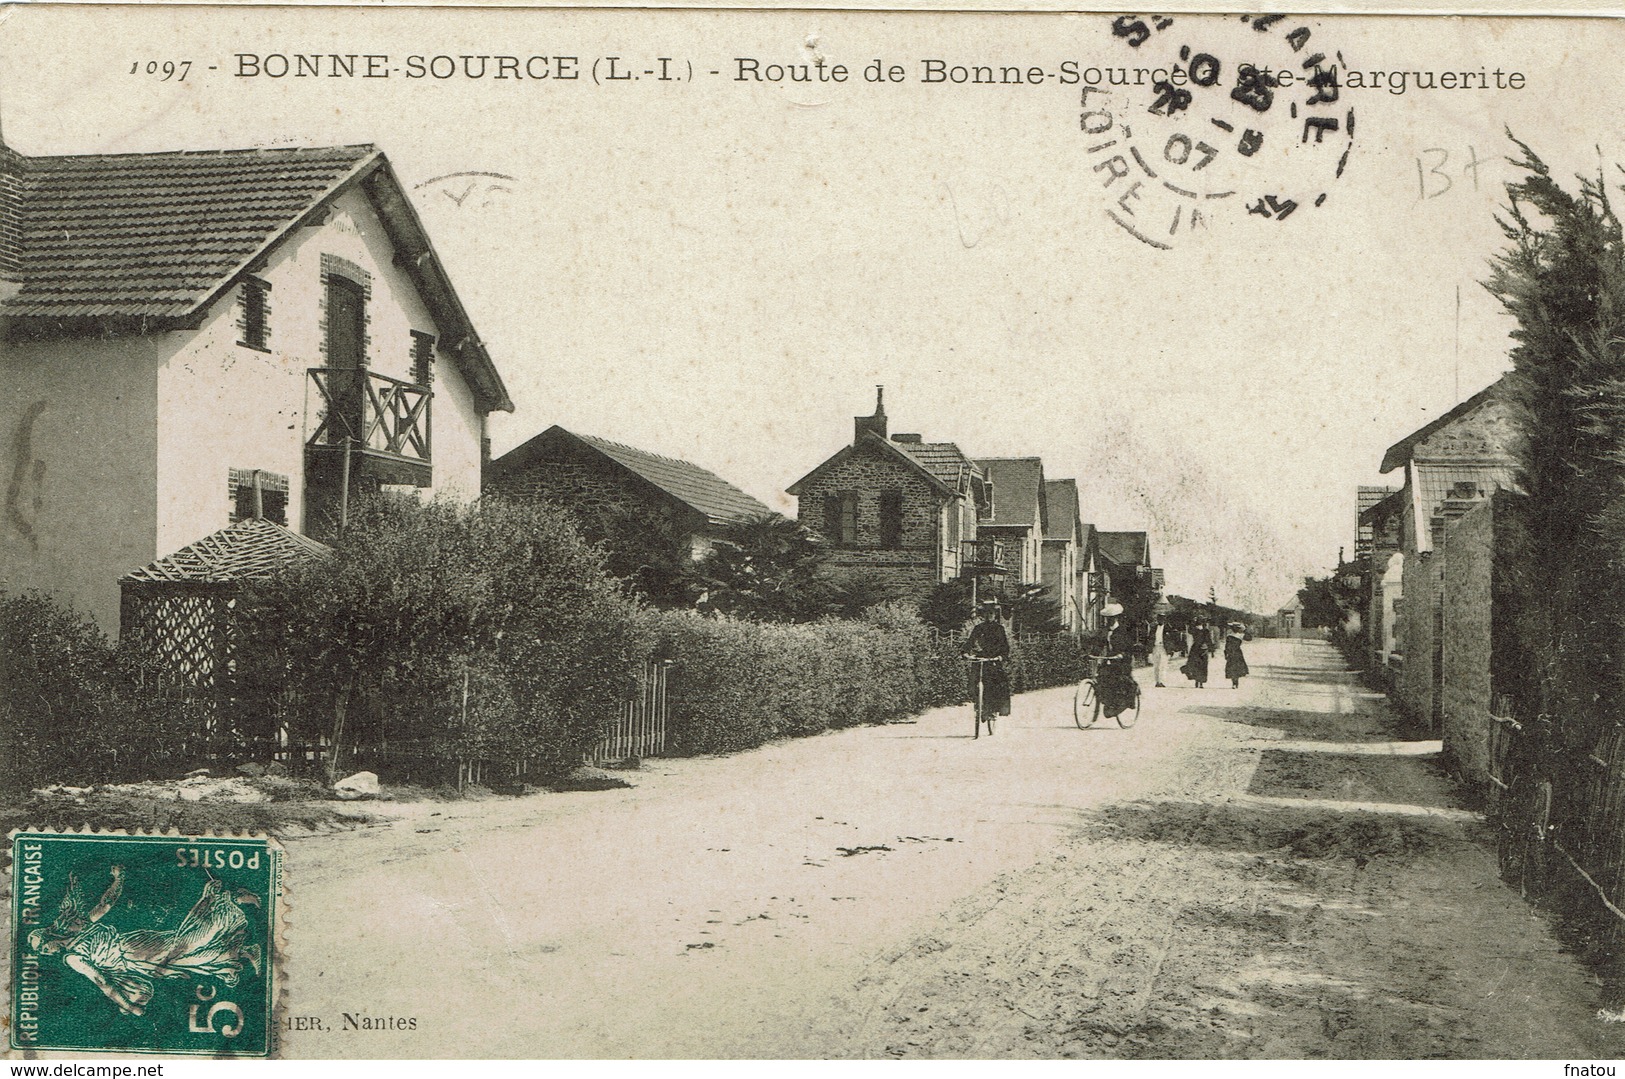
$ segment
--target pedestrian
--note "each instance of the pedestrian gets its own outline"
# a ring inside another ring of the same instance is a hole
[[[1165,616],[1158,613],[1155,619],[1155,626],[1153,632],[1151,654],[1155,687],[1164,688],[1164,676],[1168,653],[1168,645],[1166,639],[1168,629]]]
[[[1193,624],[1191,630],[1191,638],[1186,662],[1181,669],[1182,673],[1195,684],[1195,688],[1203,689],[1208,678],[1209,656],[1211,648],[1211,641],[1205,621],[1199,617]]]
[[[1011,711],[1010,684],[1006,666],[1011,650],[1007,633],[999,620],[1000,608],[996,598],[982,601],[979,607],[980,622],[971,631],[963,652],[966,659],[987,661],[972,664],[969,689],[972,701],[976,699],[979,678],[981,679],[982,699],[989,715],[1008,716]]]
[[[1123,608],[1115,602],[1107,604],[1103,611],[1107,624],[1105,655],[1097,675],[1097,689],[1102,712],[1108,718],[1113,718],[1134,705],[1138,692],[1133,676],[1133,655],[1134,635],[1123,620]]]
[[[1244,638],[1245,628],[1241,622],[1230,622],[1224,643],[1225,655],[1225,676],[1230,679],[1233,689],[1239,688],[1240,680],[1250,672],[1244,656],[1242,646]]]

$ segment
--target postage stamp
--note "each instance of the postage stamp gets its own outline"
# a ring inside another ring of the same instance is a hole
[[[273,1050],[281,889],[281,848],[269,838],[18,831],[11,834],[12,877],[11,1050],[100,1051],[243,1057],[268,1056]]]

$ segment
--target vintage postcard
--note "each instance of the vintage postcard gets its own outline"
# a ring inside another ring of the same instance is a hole
[[[0,6],[0,816],[11,838],[3,1025],[13,1055],[104,1051],[298,1058],[1561,1059],[1580,1069],[1625,1055],[1625,673],[1625,241],[1616,207],[1625,196],[1625,24],[1610,18],[30,4]]]

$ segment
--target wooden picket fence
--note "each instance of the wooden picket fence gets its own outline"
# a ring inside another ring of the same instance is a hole
[[[597,764],[659,755],[665,751],[669,710],[667,687],[670,661],[652,660],[646,663],[637,680],[637,690],[631,699],[621,702],[617,715],[606,734],[585,756],[586,763]]]

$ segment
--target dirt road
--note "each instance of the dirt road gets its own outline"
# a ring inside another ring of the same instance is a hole
[[[1521,900],[1500,884],[1476,818],[1452,806],[1448,783],[1436,773],[1437,743],[1393,742],[1382,699],[1363,690],[1319,642],[1254,642],[1244,688],[1151,688],[1135,729],[1075,729],[1069,689],[1025,695],[992,739],[973,740],[966,708],[938,710],[911,724],[837,732],[724,758],[650,762],[629,790],[414,807],[389,827],[291,841],[291,1012],[322,1025],[285,1035],[294,1057],[1560,1057],[1579,1060],[1625,1056],[1625,1025],[1600,1020],[1600,989]]]

